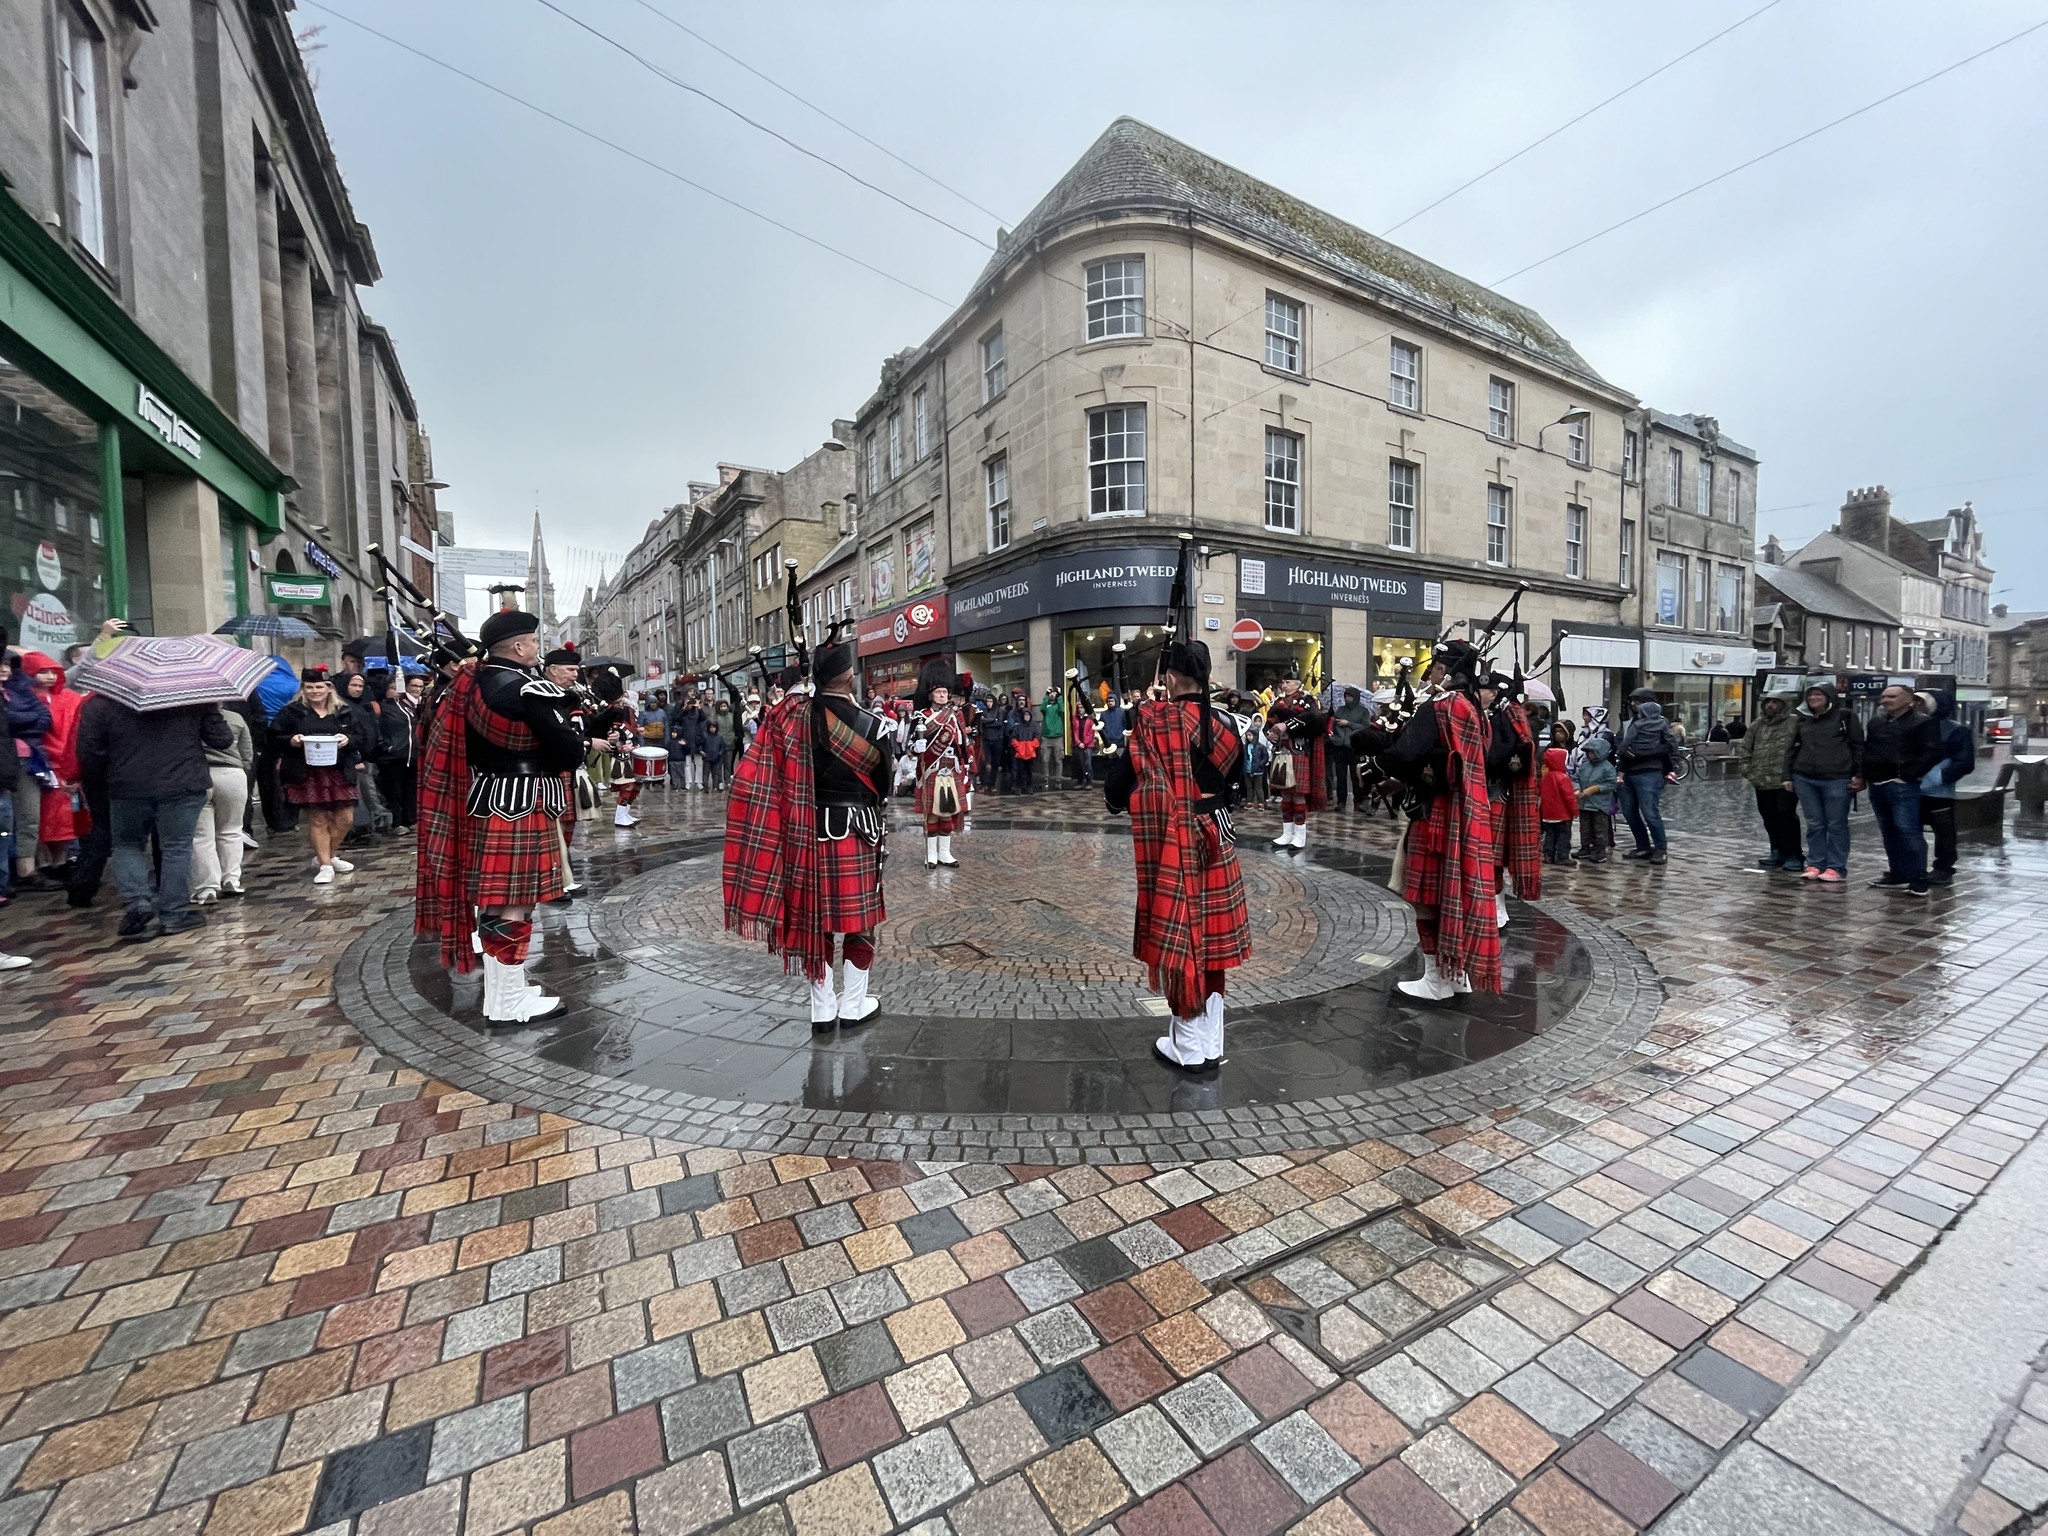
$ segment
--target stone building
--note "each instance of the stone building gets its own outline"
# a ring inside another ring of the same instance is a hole
[[[1995,713],[2010,713],[2028,721],[2033,738],[2048,737],[2048,611],[2014,612],[2002,603],[1991,608],[1987,673],[1990,710]]]
[[[1942,583],[1941,624],[1928,670],[1952,672],[1961,688],[1987,687],[1991,612],[1990,597],[1995,571],[1984,562],[1984,539],[1970,501],[1938,518],[1902,525],[1924,538],[1937,559],[1936,572]]]
[[[900,687],[919,660],[945,655],[980,681],[1040,691],[1072,666],[1106,676],[1118,641],[1143,648],[1161,623],[1181,532],[1201,546],[1197,629],[1215,653],[1219,681],[1264,685],[1297,668],[1307,677],[1371,684],[1453,626],[1476,634],[1519,583],[1526,657],[1565,641],[1550,664],[1578,702],[1616,697],[1642,673],[1643,431],[1651,430],[1745,478],[1733,506],[1753,517],[1754,454],[1707,434],[1706,418],[1643,416],[1634,395],[1604,379],[1538,315],[1126,117],[1113,124],[1001,245],[960,307],[923,343],[891,359],[854,425],[861,494],[857,589],[869,686]],[[1700,534],[1690,546],[1669,502],[1670,547],[1712,550],[1742,572],[1737,607],[1747,604],[1747,566],[1735,541]],[[1681,632],[1732,655],[1749,633],[1746,612],[1732,634]]]
[[[284,7],[250,0],[0,0],[0,289],[10,296],[0,312],[0,459],[10,504],[0,519],[0,593],[26,636],[48,649],[87,635],[111,612],[161,634],[210,630],[235,613],[288,602],[334,639],[382,623],[366,547],[374,541],[425,591],[443,529],[428,443],[390,337],[365,316],[359,293],[380,275],[375,249],[342,180]]]
[[[586,601],[577,629],[585,636],[585,655],[623,657],[632,663],[631,677],[642,682],[665,680],[676,667],[683,647],[681,573],[675,561],[693,510],[689,502],[666,508],[654,518],[615,571],[599,583]]]
[[[1898,619],[1884,608],[1838,581],[1839,567],[1832,561],[1816,561],[1808,565],[1790,565],[1770,559],[1776,551],[1775,540],[1755,572],[1754,644],[1763,652],[1762,665],[1801,675],[1884,674],[1892,668],[1898,645]]]
[[[749,546],[749,584],[751,596],[751,643],[780,657],[793,639],[787,619],[787,563],[794,560],[800,580],[853,529],[853,455],[836,435],[792,468],[777,473],[758,473],[761,501],[757,511],[758,527]]]
[[[1619,554],[1624,582],[1635,590],[1643,641],[1643,679],[1695,736],[1702,738],[1712,722],[1746,710],[1745,692],[1758,667],[1750,621],[1758,454],[1722,434],[1715,418],[1645,409],[1630,421],[1623,448],[1625,486],[1639,487],[1641,511],[1641,572],[1634,570],[1638,535],[1631,516],[1624,516]],[[1576,659],[1575,643],[1566,641],[1567,659]]]

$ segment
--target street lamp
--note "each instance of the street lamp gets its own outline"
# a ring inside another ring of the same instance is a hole
[[[1575,405],[1569,407],[1557,420],[1544,426],[1539,431],[1539,452],[1543,450],[1543,435],[1553,427],[1568,425],[1581,425],[1589,421],[1592,414],[1590,408]]]

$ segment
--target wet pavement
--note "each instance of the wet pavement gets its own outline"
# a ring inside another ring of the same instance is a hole
[[[413,990],[401,908],[409,849],[379,848],[330,888],[287,848],[252,856],[249,897],[180,939],[119,943],[113,917],[25,897],[0,916],[6,943],[38,959],[0,988],[0,1533],[254,1536],[741,1531],[747,1536],[1338,1533],[1899,1531],[1869,1440],[1914,1444],[1909,1407],[1870,1426],[1826,1405],[1866,1403],[1864,1329],[1904,1341],[1924,1400],[1967,1404],[1949,1463],[1923,1456],[1925,1530],[2022,1528],[2045,1503],[2035,1303],[2001,1305],[1982,1265],[2024,1288],[2048,1082],[2048,858],[2038,826],[1966,845],[1958,884],[1923,904],[1867,889],[1875,840],[1859,817],[1851,887],[1826,891],[1743,869],[1757,842],[1741,786],[1684,785],[1672,794],[1673,862],[1566,872],[1520,925],[1533,955],[1545,912],[1585,951],[1587,992],[1513,1050],[1379,1089],[1409,1127],[1346,1138],[1326,1099],[1161,1114],[1012,1116],[1033,1157],[974,1156],[976,1132],[917,1111],[880,1142],[873,1109],[666,1110],[656,1087],[603,1073],[598,1042],[559,1062],[521,1042],[487,1042],[459,1064],[534,1092],[468,1091],[362,1011],[367,966]],[[714,808],[655,798],[645,826],[602,842],[614,889],[661,878],[702,842]],[[1633,1044],[1565,1070],[1541,1056],[1629,965],[1643,968],[1651,1015]],[[1389,825],[1331,816],[1313,838],[1325,880],[1369,885]],[[1093,824],[1079,797],[1046,796],[999,819]],[[550,964],[600,963],[576,950],[574,907],[549,934]],[[1249,1144],[1224,1156],[1174,1156],[1174,1135]],[[1924,1348],[1920,1311],[1973,1348]],[[1017,838],[1097,839],[1114,834],[1016,826]]]

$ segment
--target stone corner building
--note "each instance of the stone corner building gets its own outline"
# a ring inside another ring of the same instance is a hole
[[[365,547],[377,541],[420,587],[430,590],[440,524],[429,445],[390,336],[364,314],[358,292],[380,276],[375,250],[342,182],[290,24],[290,6],[269,0],[0,0],[0,598],[25,642],[51,651],[88,636],[111,613],[156,634],[209,631],[232,615],[283,603],[334,638],[380,624]]]
[[[1614,698],[1639,681],[1668,682],[1643,652],[1644,436],[1654,419],[1535,313],[1129,118],[1119,118],[1001,244],[968,297],[925,343],[891,358],[854,426],[860,496],[858,578],[865,683],[901,692],[926,659],[949,658],[979,681],[1040,692],[1074,665],[1106,677],[1119,638],[1140,646],[1161,621],[1180,532],[1206,546],[1196,624],[1219,658],[1219,681],[1265,686],[1295,667],[1307,678],[1371,685],[1456,623],[1475,633],[1521,582],[1527,659],[1542,656],[1572,705]],[[1750,573],[1745,541],[1700,538],[1711,621],[1723,562],[1734,572],[1732,636],[1747,641]],[[1739,515],[1753,515],[1755,457],[1727,444],[1740,466]],[[1659,432],[1684,427],[1694,460],[1717,453],[1687,418],[1654,417]],[[1228,645],[1240,619],[1247,645]]]

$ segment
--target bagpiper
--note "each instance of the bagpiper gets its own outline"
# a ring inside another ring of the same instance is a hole
[[[1291,675],[1280,682],[1279,693],[1267,710],[1267,735],[1273,747],[1273,759],[1268,771],[1268,784],[1280,792],[1282,827],[1272,847],[1305,849],[1309,814],[1328,808],[1325,743],[1329,717],[1312,694],[1308,693],[1298,675]]]
[[[810,985],[810,1020],[815,1034],[856,1026],[880,1011],[869,990],[877,927],[886,919],[881,874],[886,848],[886,797],[892,774],[892,733],[887,723],[860,706],[855,695],[854,646],[831,641],[818,648],[812,668],[817,693],[792,691],[767,708],[732,780],[723,858],[723,893],[726,927],[744,938],[763,940],[789,970],[801,969]],[[843,964],[842,985],[834,988],[835,937]]]
[[[1402,994],[1436,1002],[1476,989],[1498,993],[1501,989],[1500,939],[1496,919],[1494,814],[1485,779],[1489,726],[1475,689],[1481,656],[1468,641],[1447,641],[1436,646],[1427,683],[1434,696],[1423,700],[1393,746],[1382,755],[1382,765],[1410,787],[1409,822],[1403,843],[1401,893],[1414,907],[1424,970],[1419,978],[1397,983]]]
[[[597,707],[585,720],[589,742],[585,763],[595,786],[611,788],[615,798],[614,827],[629,828],[638,824],[638,818],[630,809],[639,796],[640,784],[634,773],[632,747],[639,742],[637,711],[616,671],[605,667],[594,672],[589,682]]]
[[[1134,955],[1146,966],[1150,985],[1165,996],[1171,1022],[1152,1048],[1161,1061],[1185,1073],[1205,1072],[1220,1067],[1224,1049],[1225,974],[1251,956],[1248,916],[1231,819],[1245,792],[1243,743],[1232,717],[1210,705],[1210,657],[1201,641],[1171,641],[1165,648],[1161,669],[1167,697],[1138,703],[1127,746],[1111,768],[1104,795],[1111,811],[1131,814],[1137,885]]]
[[[964,711],[953,701],[954,676],[942,663],[934,662],[924,668],[914,699],[909,738],[917,769],[915,807],[925,823],[925,868],[957,868],[951,845],[952,837],[964,830],[967,799],[973,778],[975,735]]]
[[[1538,760],[1533,731],[1519,696],[1519,682],[1512,676],[1495,670],[1479,685],[1478,698],[1489,724],[1486,766],[1487,788],[1495,826],[1494,844],[1496,927],[1505,928],[1509,921],[1505,897],[1511,893],[1526,901],[1540,900],[1542,880],[1540,804],[1534,766]]]
[[[597,705],[581,681],[581,656],[573,646],[566,646],[547,653],[543,660],[543,676],[563,690],[563,714],[587,750],[589,718]],[[579,779],[587,790],[588,780],[580,752],[578,764],[563,776],[565,805],[559,824],[565,890],[558,900],[566,902],[586,889],[576,876],[569,855],[579,819],[585,819],[590,809],[580,802]]]
[[[437,938],[442,963],[463,974],[475,968],[479,938],[484,976],[483,1017],[493,1025],[530,1023],[565,1012],[565,1005],[525,981],[534,907],[561,896],[565,882],[557,828],[563,810],[565,777],[582,758],[582,736],[568,723],[564,691],[537,673],[539,616],[504,610],[485,621],[478,635],[485,657],[477,667],[458,671],[430,727],[420,771],[415,932]]]

